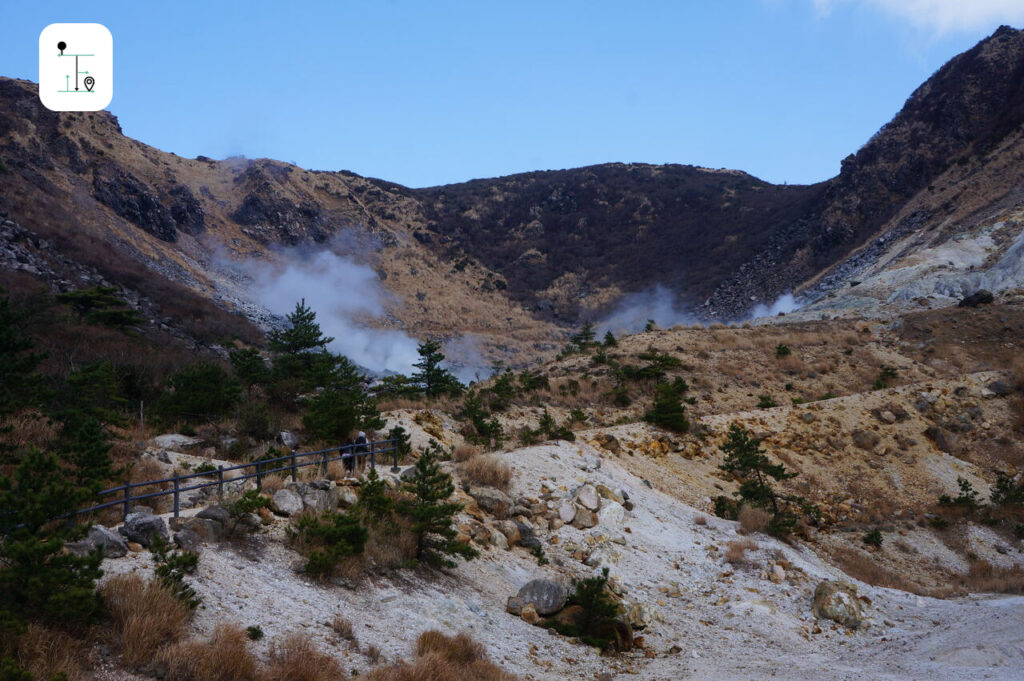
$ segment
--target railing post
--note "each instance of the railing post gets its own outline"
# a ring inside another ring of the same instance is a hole
[[[262,470],[262,465],[260,461],[255,464],[256,473],[255,471],[256,483],[257,491],[262,491],[262,479],[263,475]]]
[[[291,478],[293,482],[297,481],[296,453],[294,449],[291,452],[291,458],[290,456],[291,464]]]
[[[173,510],[174,518],[179,518],[180,502],[180,493],[179,474],[176,470],[175,473],[173,483]]]
[[[327,477],[328,469],[328,460],[329,456],[327,450],[322,454],[321,463],[321,475],[325,478]]]
[[[400,473],[399,460],[399,448],[397,445],[397,440],[391,441],[391,443],[393,450],[393,458],[394,464],[391,470],[392,473]]]
[[[126,481],[123,490],[124,491],[123,498],[124,496],[123,505],[123,518],[126,519],[130,511],[131,493],[130,481]]]
[[[223,500],[224,492],[224,474],[223,465],[218,465],[218,500],[221,501]]]
[[[370,448],[369,453],[371,469],[375,471],[375,449],[376,441],[371,440],[369,444],[370,444]]]

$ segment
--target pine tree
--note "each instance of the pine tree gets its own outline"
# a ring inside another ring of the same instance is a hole
[[[682,395],[688,388],[685,382],[677,378],[677,382],[669,383],[659,383],[655,388],[655,397],[651,409],[644,414],[644,420],[657,426],[676,432],[687,432],[690,425],[686,417],[686,410],[682,403]]]
[[[26,316],[12,307],[8,298],[0,298],[0,419],[23,409],[30,409],[39,405],[42,398],[42,379],[35,371],[45,355],[32,352],[35,345],[33,341],[22,333],[22,325]],[[0,443],[0,457],[8,458],[13,448],[5,443]],[[2,427],[0,434],[10,432],[11,427]]]
[[[452,568],[455,564],[448,556],[459,556],[468,560],[476,557],[479,553],[470,546],[456,541],[456,531],[452,525],[454,517],[464,507],[460,504],[448,501],[455,490],[450,475],[442,472],[434,454],[429,450],[421,455],[415,466],[413,475],[404,485],[404,490],[410,494],[411,498],[400,501],[398,505],[399,512],[411,520],[411,529],[416,537],[416,557],[418,561],[437,567],[444,566]]]
[[[445,359],[438,341],[427,341],[418,345],[420,361],[414,364],[419,371],[413,374],[411,378],[414,383],[418,384],[425,395],[429,397],[436,397],[442,395],[459,395],[462,391],[462,385],[452,373],[440,365]]]
[[[97,552],[83,558],[63,551],[64,542],[74,534],[65,523],[51,521],[73,510],[86,498],[85,493],[65,477],[55,456],[36,449],[28,449],[11,477],[0,477],[0,530],[6,536],[0,544],[0,632],[15,633],[30,621],[67,626],[84,625],[94,620],[100,612],[100,601],[95,591],[95,582],[102,574],[99,568],[102,556]]]
[[[232,350],[229,354],[233,370],[238,379],[248,386],[266,384],[270,377],[270,371],[262,356],[254,347],[237,350]]]
[[[606,332],[606,333],[603,339],[603,343],[605,347],[614,347],[618,345],[618,341],[617,340],[610,330]]]
[[[336,356],[326,351],[326,347],[335,338],[324,336],[319,325],[316,321],[316,313],[306,305],[303,298],[287,317],[289,325],[288,329],[271,331],[268,337],[268,348],[277,355],[274,361],[274,374],[277,379],[295,378],[300,380],[305,388],[322,387],[328,382],[335,365]]]
[[[381,428],[384,424],[375,403],[366,391],[366,378],[352,362],[343,356],[332,356],[333,366],[322,384],[326,386],[311,402],[308,410],[303,417],[304,428],[313,436],[324,441],[344,441],[352,430]]]
[[[208,361],[201,361],[176,371],[168,381],[171,391],[162,396],[158,405],[160,412],[169,418],[189,421],[212,418],[225,415],[241,400],[241,390],[238,382],[219,365]]]
[[[786,535],[796,526],[797,516],[791,505],[797,505],[804,513],[814,516],[818,510],[805,503],[801,497],[776,493],[769,479],[780,481],[796,477],[797,473],[787,471],[783,464],[772,464],[765,455],[767,451],[760,448],[761,441],[751,436],[749,431],[733,423],[728,432],[726,442],[719,447],[726,455],[725,461],[719,468],[735,475],[740,481],[740,488],[735,494],[743,503],[770,510],[773,516],[768,529],[771,534]]]
[[[389,518],[394,506],[393,500],[388,493],[389,489],[386,483],[378,475],[375,469],[371,468],[360,489],[359,499],[357,509],[364,522],[371,523],[377,523]]]

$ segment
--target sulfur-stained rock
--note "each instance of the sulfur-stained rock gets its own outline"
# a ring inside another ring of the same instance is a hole
[[[818,584],[814,593],[812,607],[813,614],[820,619],[830,619],[837,622],[850,629],[855,629],[859,627],[863,620],[861,604],[855,587],[845,582],[826,580]]]

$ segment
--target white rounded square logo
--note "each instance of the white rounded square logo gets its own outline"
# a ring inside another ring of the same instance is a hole
[[[97,111],[104,109],[110,104],[113,94],[113,44],[111,32],[104,26],[96,23],[55,23],[44,28],[39,37],[39,96],[43,105],[53,111],[74,111],[78,112]]]

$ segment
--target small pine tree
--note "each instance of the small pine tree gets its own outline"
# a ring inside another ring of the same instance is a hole
[[[440,343],[436,341],[426,341],[418,345],[419,361],[412,366],[420,370],[412,375],[411,380],[416,383],[427,397],[437,397],[443,395],[456,395],[461,394],[463,387],[456,377],[449,371],[441,366],[445,359]]]
[[[644,420],[659,427],[676,432],[687,432],[690,425],[686,417],[686,410],[682,403],[682,396],[688,388],[685,382],[677,378],[677,382],[669,383],[660,383],[655,388],[655,396],[652,407],[644,416]]]
[[[268,347],[273,352],[292,356],[323,349],[335,339],[324,336],[319,325],[316,321],[316,313],[306,305],[304,298],[296,304],[294,311],[286,316],[288,323],[288,328],[281,330],[272,330],[268,336]]]
[[[260,353],[254,347],[230,351],[229,356],[235,376],[246,386],[263,385],[270,380],[270,370]]]
[[[618,345],[618,341],[609,329],[604,336],[603,340],[603,344],[606,348],[609,347],[614,347]]]
[[[412,531],[416,538],[416,559],[422,563],[437,567],[452,567],[456,564],[448,556],[458,556],[468,560],[477,557],[478,552],[470,546],[456,541],[457,532],[452,525],[454,517],[464,507],[460,504],[448,501],[455,490],[450,475],[442,472],[434,454],[429,450],[421,455],[415,466],[413,476],[402,486],[411,498],[399,501],[397,508],[400,513],[410,519]]]
[[[379,476],[375,469],[371,468],[366,477],[360,489],[357,510],[365,523],[378,523],[390,517],[394,504],[387,485]]]
[[[39,363],[45,358],[44,354],[32,352],[35,346],[34,342],[24,334],[22,330],[26,315],[21,311],[13,308],[8,298],[0,298],[0,419],[23,409],[29,409],[41,405],[43,380],[36,372]],[[8,443],[0,443],[0,456],[7,457],[13,448]],[[0,434],[8,432],[12,429],[8,426],[0,429]]]
[[[733,423],[729,429],[726,442],[719,447],[726,455],[725,461],[719,468],[735,475],[740,481],[739,490],[735,494],[746,504],[771,510],[773,516],[768,529],[772,534],[781,535],[788,534],[796,526],[797,516],[790,506],[797,505],[806,512],[813,514],[813,507],[806,505],[801,497],[777,494],[768,479],[779,481],[795,477],[797,473],[787,472],[783,464],[772,464],[765,455],[766,451],[760,448],[761,441],[751,436],[749,431]]]
[[[178,419],[189,422],[219,417],[227,414],[241,399],[241,391],[238,382],[227,373],[220,365],[206,361],[201,361],[176,371],[168,380],[170,391],[164,394],[157,405],[160,413],[170,419]]]

